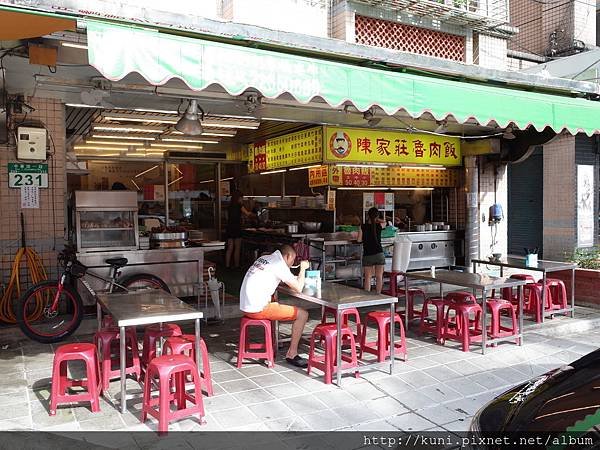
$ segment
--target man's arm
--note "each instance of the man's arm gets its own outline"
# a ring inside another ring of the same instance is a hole
[[[300,270],[298,276],[293,280],[286,282],[286,285],[297,292],[300,293],[303,289],[305,281],[305,272],[309,266],[309,261],[301,261],[300,266]]]

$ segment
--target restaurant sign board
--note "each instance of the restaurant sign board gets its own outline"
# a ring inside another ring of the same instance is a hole
[[[309,187],[328,186],[328,166],[324,165],[320,165],[322,166],[310,167],[308,170],[308,175]]]
[[[457,187],[459,180],[459,172],[455,169],[442,170],[430,169],[391,167],[384,168],[354,167],[343,167],[335,165],[330,165],[328,172],[330,186],[354,186],[358,187],[373,186],[386,186],[429,187]]]
[[[411,133],[373,129],[349,128],[325,127],[324,140],[324,161],[334,163],[348,163],[431,164],[449,166],[458,166],[462,164],[460,139],[456,137],[435,135],[419,133]]]

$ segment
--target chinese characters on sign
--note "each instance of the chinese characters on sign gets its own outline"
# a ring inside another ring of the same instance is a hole
[[[256,172],[317,163],[322,161],[323,154],[322,127],[317,127],[256,143],[249,145],[250,160],[253,164],[249,164],[249,172]]]
[[[334,186],[400,186],[423,187],[453,187],[457,186],[458,180],[458,175],[457,171],[452,169],[444,170],[403,168],[399,167],[377,168],[356,168],[333,166],[329,166],[329,185]]]
[[[327,186],[328,182],[328,166],[318,166],[320,167],[308,168],[309,187]]]
[[[19,189],[21,189],[21,209],[37,209],[40,207],[39,202],[39,186],[23,186]]]
[[[396,164],[401,163],[424,164],[432,164],[450,166],[458,166],[462,164],[461,158],[460,139],[456,137],[413,133],[405,133],[370,129],[342,128],[325,127],[325,142],[328,146],[324,150],[324,160],[332,162],[372,162]],[[345,141],[344,152],[341,152],[337,141]]]

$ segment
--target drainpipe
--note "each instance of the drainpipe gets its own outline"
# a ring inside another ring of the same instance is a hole
[[[472,260],[479,257],[479,195],[477,161],[477,156],[468,156],[464,158],[465,170],[465,187],[467,199],[466,206],[465,249],[465,265],[468,269],[468,271],[472,271]]]

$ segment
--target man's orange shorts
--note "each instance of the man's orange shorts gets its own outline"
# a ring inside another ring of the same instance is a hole
[[[255,313],[249,313],[245,312],[244,315],[252,319],[263,319],[275,321],[292,321],[296,320],[297,316],[297,307],[289,305],[281,304],[277,302],[270,302],[261,312]]]

